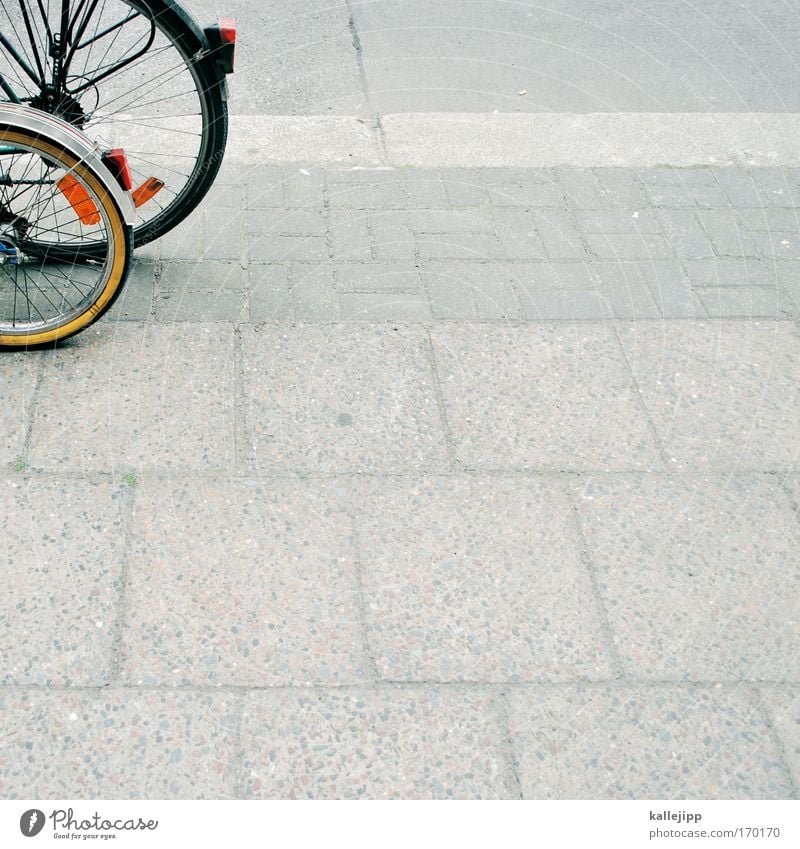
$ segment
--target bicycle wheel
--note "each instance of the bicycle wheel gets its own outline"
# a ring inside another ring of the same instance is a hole
[[[226,142],[228,122],[224,73],[211,54],[207,39],[191,17],[172,0],[20,0],[16,6],[0,0],[0,7],[10,22],[11,32],[2,32],[0,70],[5,82],[1,97],[26,103],[68,121],[104,148],[124,147],[134,181],[138,218],[133,237],[137,247],[159,237],[184,219],[204,197],[219,170]]]
[[[0,126],[0,347],[26,347],[59,341],[88,327],[112,305],[125,282],[132,248],[131,233],[102,178],[73,154],[34,132]],[[82,260],[79,256],[82,246],[94,247],[94,258]]]

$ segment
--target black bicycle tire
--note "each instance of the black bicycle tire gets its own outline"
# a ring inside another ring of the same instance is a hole
[[[134,246],[138,247],[159,238],[179,224],[191,214],[209,191],[220,169],[226,146],[228,131],[228,116],[224,74],[207,55],[197,61],[194,57],[207,46],[202,31],[192,17],[175,0],[122,0],[130,5],[144,7],[153,14],[161,31],[171,39],[183,56],[198,85],[198,91],[204,110],[203,133],[203,147],[197,158],[194,170],[187,184],[177,197],[166,209],[143,224],[134,228]]]
[[[0,125],[0,141],[12,136],[12,143],[24,145],[62,163],[68,163],[69,173],[90,185],[99,200],[108,218],[111,229],[118,232],[121,243],[114,246],[115,254],[111,261],[111,268],[101,291],[88,307],[64,325],[43,330],[16,334],[4,333],[0,324],[0,349],[4,350],[25,348],[31,350],[44,347],[51,347],[81,332],[93,324],[109,311],[121,294],[127,280],[133,251],[132,228],[125,223],[122,213],[112,194],[106,188],[105,178],[55,141],[44,137],[38,132]],[[70,259],[75,255],[71,247],[64,255]],[[106,241],[106,252],[111,249]],[[59,252],[57,247],[50,254]]]

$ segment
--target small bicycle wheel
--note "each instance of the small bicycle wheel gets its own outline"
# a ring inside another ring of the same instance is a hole
[[[127,274],[132,247],[130,230],[102,178],[72,154],[33,132],[0,126],[0,347],[28,347],[62,340],[88,327],[110,307],[121,290]],[[84,245],[92,248],[92,259],[79,258]]]
[[[226,142],[228,125],[224,75],[208,55],[203,35],[196,23],[172,0],[55,0],[45,4],[37,0],[21,0],[16,4],[0,3],[11,27],[3,25],[0,73],[5,83],[0,98],[33,106],[67,121],[98,143],[100,149],[124,148],[132,174],[138,219],[133,233],[137,247],[159,237],[184,219],[204,197],[219,170]]]

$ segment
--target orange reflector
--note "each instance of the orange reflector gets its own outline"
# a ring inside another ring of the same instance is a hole
[[[136,208],[141,206],[157,194],[164,186],[164,182],[152,176],[140,186],[134,190],[131,194],[132,199]]]
[[[101,217],[94,203],[86,191],[71,174],[67,174],[57,182],[57,186],[70,204],[82,222],[87,225],[97,224]]]

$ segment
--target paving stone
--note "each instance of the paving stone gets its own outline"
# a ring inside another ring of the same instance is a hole
[[[800,311],[800,262],[781,262],[772,264],[772,268],[775,270],[779,283],[788,294],[796,309]]]
[[[448,258],[457,259],[490,260],[502,258],[505,254],[500,242],[494,235],[486,234],[463,234],[458,233],[441,235],[425,234],[417,234],[416,238],[417,248],[421,259],[444,259]]]
[[[450,209],[437,209],[417,210],[409,212],[407,219],[409,228],[416,233],[434,233],[441,234],[464,233],[486,233],[490,234],[494,232],[494,220],[488,207],[468,210]]]
[[[249,262],[280,262],[291,261],[302,262],[325,261],[329,260],[329,251],[326,236],[295,236],[262,234],[249,236],[248,254]]]
[[[431,177],[421,176],[427,173],[409,169],[405,176],[404,186],[408,201],[409,209],[443,208],[447,206],[448,202],[444,184],[435,171]]]
[[[348,212],[343,216],[339,210],[332,210],[329,225],[332,255],[334,260],[358,261],[368,261],[372,259],[371,241],[365,214],[359,211]]]
[[[607,205],[607,198],[593,172],[589,169],[565,168],[556,169],[557,176],[568,205],[577,210],[590,209],[604,209]]]
[[[396,176],[393,180],[372,184],[328,184],[327,189],[327,196],[328,202],[332,208],[338,207],[361,210],[369,208],[376,209],[406,209],[408,205],[408,198],[402,178]]]
[[[558,262],[504,263],[500,262],[493,265],[505,270],[514,284],[528,290],[578,290],[582,291],[599,290],[600,278],[597,272],[598,264],[579,262]]]
[[[744,229],[734,211],[730,209],[715,209],[713,210],[699,210],[695,213],[703,228],[707,234],[717,255],[737,258],[759,256],[759,251],[751,233]]]
[[[710,241],[700,225],[695,212],[691,210],[659,210],[659,216],[663,225],[664,232],[675,255],[684,258],[700,258],[713,257],[714,253]]]
[[[249,328],[243,330],[244,367],[242,376],[243,408],[256,465],[260,470],[359,471],[387,472],[420,469],[435,471],[447,467],[447,454],[423,332],[412,329],[395,330],[390,326],[344,326],[334,327],[300,327],[279,333]]]
[[[776,264],[753,258],[736,259],[686,260],[683,264],[692,285],[696,287],[749,286],[758,286],[770,288],[774,291],[777,283]]]
[[[745,207],[754,208],[759,208],[765,205],[762,198],[757,185],[752,176],[752,169],[745,170],[734,168],[719,168],[714,170],[717,181],[725,193],[731,206],[737,208]]]
[[[663,234],[663,229],[661,224],[653,210],[621,209],[612,210],[580,211],[575,213],[575,217],[581,230],[586,233],[609,234]]]
[[[236,697],[228,693],[106,689],[81,691],[5,690],[0,693],[5,756],[0,769],[0,794],[7,799],[71,799],[75,798],[126,799],[210,799],[233,798],[236,750]]]
[[[697,295],[709,316],[716,318],[756,318],[777,320],[790,318],[793,311],[791,303],[777,287],[753,286],[739,286],[718,288],[708,287],[697,290]]]
[[[520,312],[513,285],[516,268],[502,263],[441,262],[432,261],[422,265],[422,276],[430,296],[432,310],[435,318],[465,318],[498,319],[519,318]]]
[[[613,314],[603,296],[598,291],[542,291],[537,288],[517,284],[517,293],[524,318],[532,321],[555,320],[588,320],[609,319]]]
[[[30,418],[37,373],[40,365],[40,355],[23,352],[3,352],[0,362],[0,434],[0,463],[14,465],[21,462],[25,451],[25,437]]]
[[[335,291],[332,265],[316,265],[295,263],[290,266],[291,294],[296,318],[301,321],[336,321],[339,316],[338,304]]]
[[[187,322],[199,323],[216,322],[236,322],[248,320],[248,297],[246,291],[220,291],[211,293],[190,291],[188,292],[163,292],[158,294],[155,300],[154,311],[155,320],[160,323]]]
[[[197,263],[171,261],[162,263],[159,278],[159,289],[163,292],[204,292],[237,291],[246,289],[246,274],[239,262],[218,262],[205,260]]]
[[[560,188],[554,181],[547,183],[531,183],[488,185],[487,191],[491,205],[498,207],[549,208],[565,208],[565,200]]]
[[[769,716],[780,742],[792,776],[795,786],[800,785],[800,688],[784,687],[771,687],[761,690],[761,698],[766,705]]]
[[[660,312],[647,284],[639,273],[638,265],[631,263],[597,263],[594,267],[600,278],[602,293],[610,304],[615,316],[622,319],[636,319],[659,318]]]
[[[601,259],[625,260],[634,259],[657,259],[670,258],[674,255],[670,244],[662,235],[636,234],[593,234],[589,233],[585,237],[589,250]]]
[[[342,320],[393,321],[407,322],[422,321],[431,318],[431,311],[427,297],[423,294],[395,293],[343,293],[338,296]]]
[[[610,330],[598,325],[571,325],[539,325],[516,328],[470,327],[435,328],[432,335],[447,418],[458,459],[468,468],[626,469],[647,467],[658,460],[627,369]],[[529,387],[530,391],[518,392],[520,386]]]
[[[495,221],[495,228],[501,252],[490,258],[509,260],[521,259],[525,260],[532,259],[543,260],[548,258],[532,216],[524,210],[507,208],[493,209],[492,214]]]
[[[416,290],[420,288],[420,271],[413,263],[394,262],[396,263],[343,263],[337,264],[334,270],[337,290],[341,292],[358,291],[377,291]]]
[[[770,232],[797,233],[800,229],[800,216],[797,209],[789,209],[765,207],[760,207],[755,209],[736,209],[736,217],[742,221],[744,227],[751,231]]]
[[[443,184],[448,205],[455,207],[467,207],[486,206],[489,201],[489,196],[484,186],[475,179],[471,170],[464,169],[460,171],[454,170],[445,171],[443,178]]]
[[[650,202],[656,206],[671,208],[727,208],[729,204],[728,198],[722,188],[715,184],[704,185],[700,184],[679,184],[681,185],[645,186]]]
[[[753,238],[761,255],[769,258],[782,259],[800,259],[800,235],[796,234],[777,233],[753,233]]]
[[[207,210],[203,213],[204,223],[204,238],[201,258],[208,260],[231,260],[242,261],[246,256],[246,220],[243,211],[221,210]]]
[[[788,323],[728,322],[675,322],[662,326],[640,325],[623,329],[620,336],[648,412],[673,467],[700,470],[787,470],[795,467],[798,455],[797,435],[800,431],[800,333]]]
[[[460,277],[426,275],[425,283],[429,298],[432,315],[434,319],[468,320],[476,318],[477,314],[473,298],[473,288],[469,282]]]
[[[363,681],[366,673],[357,608],[352,528],[345,503],[333,482],[271,481],[268,486],[255,481],[144,480],[137,486],[126,592],[127,609],[137,613],[127,617],[123,634],[122,675],[127,684],[266,686],[280,684],[338,683]]]
[[[347,689],[332,691],[290,692],[284,691],[251,693],[246,697],[242,730],[244,753],[244,798],[277,799],[446,799],[513,798],[513,789],[504,758],[503,731],[494,696],[433,689]]]
[[[547,255],[552,259],[579,259],[583,260],[587,258],[586,250],[584,246],[571,214],[558,210],[538,210],[533,212],[532,216],[536,231],[544,246]]]
[[[647,188],[675,186],[711,186],[716,185],[716,178],[711,168],[678,168],[670,166],[661,167],[640,169],[636,172],[638,177]]]
[[[791,169],[776,168],[756,168],[750,169],[746,172],[753,181],[758,190],[760,201],[759,206],[795,208],[800,201],[797,191],[797,184],[792,178]]]
[[[106,321],[146,321],[150,315],[154,292],[155,270],[155,265],[154,261],[136,258],[132,262],[128,277],[120,294],[106,317]]]
[[[706,313],[695,293],[684,269],[676,260],[651,260],[632,263],[648,286],[661,314],[665,318],[693,318],[704,317]]]
[[[282,208],[286,205],[286,198],[284,194],[284,182],[291,179],[283,169],[277,166],[266,166],[262,165],[249,167],[240,178],[247,187],[247,209],[258,209],[272,207]],[[320,204],[322,200],[322,194],[320,190]]]
[[[267,233],[284,235],[317,236],[324,236],[327,228],[323,209],[294,208],[296,209],[256,209],[248,210],[246,218],[247,229],[251,233]]]
[[[122,505],[119,487],[104,483],[94,484],[82,479],[66,481],[6,478],[0,497],[5,581],[0,598],[0,684],[19,686],[101,686],[109,682],[112,660],[112,646],[116,632],[123,565]]]
[[[604,208],[638,209],[646,205],[647,201],[643,186],[632,169],[620,168],[598,168],[592,169],[601,186],[605,201]]]
[[[663,680],[717,681],[760,680],[798,680],[798,671],[789,648],[800,640],[800,624],[794,612],[800,587],[800,531],[788,501],[777,482],[766,476],[679,480],[649,477],[583,480],[574,490],[584,535],[616,643],[628,675]]]
[[[202,204],[202,209],[227,210],[231,209],[240,210],[245,208],[247,199],[247,186],[243,183],[233,185],[217,183],[215,179],[215,185],[213,185],[204,198]]]
[[[373,256],[376,260],[384,262],[401,262],[406,263],[415,261],[417,252],[415,237],[409,226],[409,215],[407,211],[391,211],[374,210],[367,213],[369,230],[371,235]]]
[[[290,168],[285,171],[283,188],[286,207],[290,208],[301,207],[309,207],[313,209],[321,209],[324,204],[324,177],[321,169],[307,168]]]
[[[249,320],[254,321],[286,320],[292,318],[292,304],[289,290],[288,267],[284,265],[265,265],[251,264],[248,269],[249,283]]]
[[[122,323],[112,326],[102,323],[87,330],[46,358],[41,392],[47,403],[38,405],[31,436],[30,462],[33,467],[84,472],[91,469],[124,473],[143,468],[162,470],[230,468],[233,464],[233,332],[229,326],[177,324],[173,326]]]
[[[580,545],[571,510],[559,485],[550,481],[447,477],[410,480],[364,480],[354,484],[366,611],[366,637],[381,676],[394,681],[511,681],[601,679],[614,674],[589,576],[579,556]]]
[[[511,694],[511,733],[520,766],[524,798],[538,799],[791,799],[792,789],[768,729],[751,694],[745,690],[722,691],[690,687],[645,687],[629,688],[605,685],[557,689],[519,689]]]
[[[188,259],[196,261],[202,254],[204,247],[204,236],[201,216],[193,216],[168,232],[157,241],[161,261]]]

